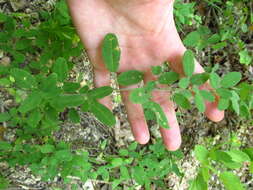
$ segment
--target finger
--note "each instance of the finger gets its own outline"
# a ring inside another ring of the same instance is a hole
[[[108,71],[102,70],[94,69],[94,83],[96,88],[104,86],[110,86],[110,73]],[[99,99],[99,102],[104,105],[111,110],[112,110],[112,103],[111,96],[107,96],[101,99]]]
[[[129,99],[130,90],[126,90],[125,91],[121,91],[122,98],[124,103],[126,107],[127,115],[131,128],[133,134],[135,138],[135,140],[141,144],[146,144],[149,140],[150,136],[147,124],[145,120],[145,118],[143,110],[141,105],[132,103]],[[131,85],[133,86],[128,86],[128,88],[137,88],[137,85]],[[124,87],[119,87],[122,88],[126,88]]]
[[[217,122],[221,121],[224,117],[224,111],[218,110],[218,104],[219,98],[220,97],[216,96],[216,100],[213,102],[205,101],[206,108],[205,113],[206,117],[215,122]],[[199,88],[202,90],[211,90],[211,87],[209,83],[208,82],[204,84]]]
[[[88,56],[94,68],[94,84],[96,88],[98,88],[104,86],[110,86],[110,73],[105,67],[103,63],[102,56],[100,51],[92,50],[87,50]],[[112,101],[110,96],[106,96],[98,101],[107,107],[112,110]]]
[[[173,102],[169,100],[169,92],[165,91],[156,91],[156,90],[152,92],[153,97],[153,101],[159,104],[162,108],[164,112],[167,117],[168,123],[170,127],[170,129],[167,129],[160,127],[160,131],[163,139],[163,141],[167,149],[171,151],[177,150],[180,147],[181,143],[181,136],[179,126],[177,120],[174,106]],[[154,77],[150,72],[146,74],[144,78],[144,81],[147,82],[154,79]]]

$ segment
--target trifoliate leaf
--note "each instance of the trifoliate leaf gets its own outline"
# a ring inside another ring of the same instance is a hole
[[[231,72],[227,74],[222,78],[221,82],[221,86],[225,88],[230,88],[234,86],[239,83],[242,77],[241,73],[237,72]]]
[[[119,85],[126,86],[136,84],[142,81],[143,77],[143,73],[139,71],[135,70],[129,70],[131,71],[127,71],[122,73],[118,76],[118,81]]]
[[[102,48],[102,56],[107,69],[112,72],[117,72],[119,65],[121,51],[120,50],[118,40],[115,34],[110,33],[106,35],[103,41]]]
[[[194,53],[190,50],[188,50],[184,53],[183,58],[183,68],[185,75],[189,77],[192,76],[195,69]]]

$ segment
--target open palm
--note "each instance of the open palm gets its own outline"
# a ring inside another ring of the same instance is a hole
[[[121,50],[121,56],[119,72],[123,72],[129,70],[139,70],[144,72],[144,82],[155,79],[150,70],[151,66],[155,65],[159,65],[165,61],[169,61],[172,69],[178,73],[183,74],[181,62],[182,56],[186,50],[182,43],[175,26],[173,15],[173,0],[80,0],[68,0],[71,13],[81,39],[85,45],[89,57],[94,66],[95,80],[96,87],[109,85],[110,81],[109,73],[106,69],[102,59],[101,43],[107,33],[115,33],[118,37]],[[163,138],[165,146],[170,150],[175,150],[180,147],[181,141],[180,132],[174,109],[173,103],[169,99],[169,92],[157,91],[153,93],[154,101],[161,105],[168,119],[169,124],[172,128],[168,129],[160,128],[161,134]],[[144,114],[140,105],[131,103],[128,98],[130,92],[125,90],[122,94],[123,100],[126,106],[129,121],[135,138],[139,143],[144,144],[148,142],[150,137],[148,128],[144,118]],[[205,113],[208,118],[214,121],[220,121],[224,116],[224,112],[217,110],[217,103],[206,102],[207,109]],[[196,62],[195,73],[203,72],[203,68]],[[110,98],[106,98],[101,101],[110,108]]]

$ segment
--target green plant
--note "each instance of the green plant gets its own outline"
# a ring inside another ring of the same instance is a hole
[[[73,150],[71,143],[59,142],[54,138],[53,133],[58,130],[63,122],[59,116],[63,112],[67,112],[67,118],[72,122],[77,124],[80,120],[79,111],[91,112],[103,123],[108,126],[113,126],[116,121],[112,112],[106,107],[99,103],[99,99],[108,96],[115,90],[122,90],[106,86],[98,88],[92,88],[82,85],[79,77],[72,81],[68,80],[69,73],[73,67],[72,57],[81,55],[83,48],[82,44],[77,36],[73,27],[64,1],[59,1],[53,13],[40,12],[40,18],[44,21],[37,26],[32,25],[28,16],[23,19],[19,19],[18,15],[6,15],[0,12],[0,24],[4,30],[0,32],[0,50],[12,60],[7,65],[0,65],[0,87],[7,94],[13,98],[15,104],[9,109],[3,108],[0,114],[0,121],[4,126],[12,129],[16,133],[14,142],[0,141],[0,161],[6,161],[10,166],[21,165],[29,166],[34,173],[41,176],[43,180],[49,181],[59,176],[67,183],[71,180],[68,176],[75,176],[84,181],[89,180],[103,180],[108,182],[116,189],[129,180],[135,179],[132,189],[140,185],[149,190],[151,182],[162,188],[166,188],[162,178],[174,171],[179,177],[183,175],[175,162],[183,157],[181,151],[171,152],[165,150],[159,138],[155,144],[143,149],[138,148],[136,143],[131,144],[128,149],[120,149],[116,155],[107,155],[102,149],[99,156],[93,157],[85,150]],[[151,94],[153,90],[163,90],[170,91],[172,100],[182,109],[190,109],[193,101],[196,108],[201,112],[205,112],[205,101],[213,102],[219,96],[219,109],[223,110],[227,109],[235,111],[239,115],[251,119],[253,104],[253,87],[251,83],[241,82],[242,76],[237,72],[230,72],[221,77],[216,73],[219,67],[205,68],[205,72],[200,74],[194,74],[194,52],[188,49],[183,58],[183,65],[185,76],[180,78],[178,74],[158,66],[152,68],[152,73],[158,77],[158,81],[150,81],[141,88],[131,89],[130,98],[132,102],[141,104],[145,112],[146,120],[153,120],[165,128],[169,128],[167,120],[159,104],[153,102]],[[218,49],[223,46],[220,42],[222,35],[213,33],[206,27],[200,27],[197,31],[189,34],[184,41],[190,47],[196,46],[199,50],[211,45]],[[108,34],[103,41],[102,55],[107,68],[112,72],[116,72],[119,66],[120,54],[117,37],[113,34]],[[194,4],[178,4],[176,6],[176,15],[180,26],[192,23],[192,18],[199,22],[199,17],[194,15]],[[125,86],[142,82],[143,72],[131,70],[121,74],[116,78],[119,84]],[[206,90],[198,88],[209,80],[212,89]],[[244,63],[250,59],[244,51],[241,56]],[[200,149],[208,152],[205,147],[197,146],[196,152]],[[167,84],[166,88],[157,88],[158,84]],[[1,184],[8,185],[4,178],[0,178]],[[210,151],[217,152],[216,148]]]
[[[219,144],[209,149],[209,150],[203,146],[199,145],[196,145],[194,151],[195,156],[200,163],[200,167],[197,176],[194,180],[190,182],[190,190],[194,190],[203,189],[203,190],[208,189],[208,182],[211,176],[215,175],[223,183],[224,187],[228,190],[241,190],[246,188],[240,181],[239,177],[232,171],[240,168],[247,163],[249,167],[252,174],[252,148],[248,148],[240,149],[240,143],[237,142],[236,136],[232,136],[231,141]],[[222,149],[223,146],[229,147],[225,149],[227,150]]]

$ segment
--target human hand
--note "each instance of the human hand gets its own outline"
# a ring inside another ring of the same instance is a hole
[[[173,0],[79,0],[68,0],[69,8],[79,35],[86,48],[89,57],[94,66],[95,82],[96,87],[107,86],[110,84],[110,75],[103,62],[101,45],[104,38],[107,33],[114,33],[118,37],[121,50],[121,57],[119,69],[119,73],[129,70],[141,70],[144,74],[144,82],[155,79],[150,70],[151,66],[159,65],[165,61],[169,61],[171,68],[183,76],[182,57],[186,49],[182,43],[175,26],[173,15]],[[181,138],[179,126],[177,121],[173,102],[169,100],[169,93],[164,91],[153,91],[153,100],[160,104],[167,117],[169,123],[170,129],[159,128],[165,145],[168,150],[174,150],[178,149],[181,143]],[[129,97],[129,91],[123,91],[121,94],[127,110],[128,117],[134,137],[140,144],[144,144],[149,141],[150,135],[141,106],[130,102]],[[206,108],[205,115],[213,121],[217,122],[223,119],[225,112],[217,110],[217,101],[215,102],[206,102]],[[196,61],[195,69],[195,73],[200,73],[204,71],[202,67]],[[100,101],[110,108],[111,104],[110,98],[106,97]],[[202,88],[209,88],[207,83]]]

